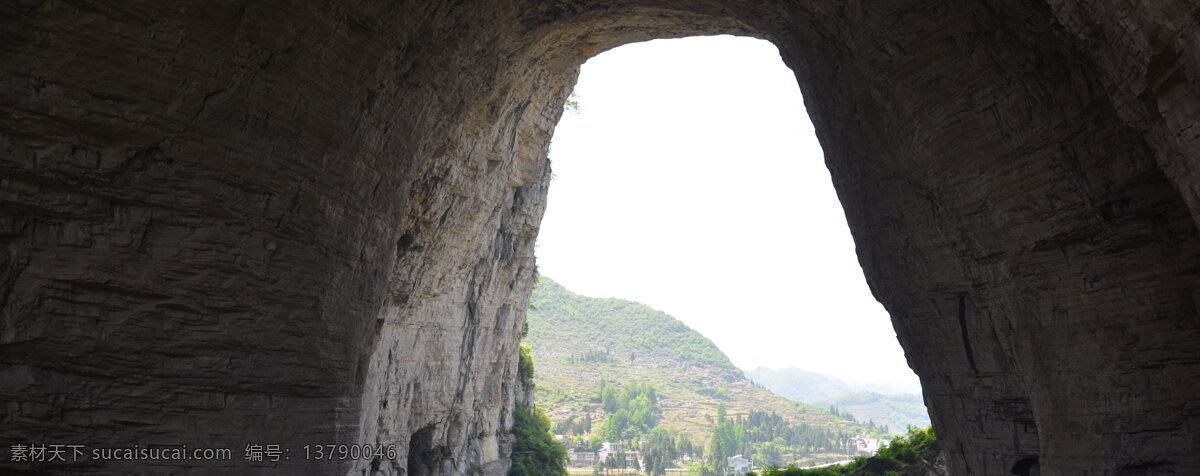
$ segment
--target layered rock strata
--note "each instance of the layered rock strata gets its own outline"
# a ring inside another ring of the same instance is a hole
[[[1200,474],[1200,346],[1198,273],[1200,8],[1195,1],[890,1],[674,0],[402,2],[219,1],[194,3],[137,1],[118,2],[16,1],[0,6],[0,211],[0,442],[114,447],[176,445],[233,448],[231,461],[22,463],[0,456],[0,467],[34,472],[374,474],[502,474],[507,466],[508,432],[517,383],[516,349],[533,271],[532,252],[550,175],[545,149],[579,65],[602,50],[642,39],[725,33],[752,35],[774,41],[802,87],[872,290],[890,312],[911,365],[920,377],[953,474]],[[358,460],[304,458],[304,445],[395,445],[397,454]],[[289,447],[291,460],[252,462],[241,458],[247,444]]]

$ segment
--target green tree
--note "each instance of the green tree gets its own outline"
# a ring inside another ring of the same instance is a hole
[[[739,424],[728,421],[720,422],[714,429],[709,443],[708,456],[710,464],[717,468],[725,468],[728,458],[740,454],[749,454],[746,450],[749,446],[744,427]]]
[[[572,91],[567,98],[564,103],[564,110],[567,111],[573,112],[577,114],[581,112],[580,106],[576,92]]]
[[[534,369],[533,360],[531,352],[531,348],[528,344],[520,343],[519,358],[519,371],[521,376],[525,378],[532,379],[534,376]]]
[[[629,410],[634,424],[642,431],[647,431],[656,425],[658,418],[656,405],[651,402],[647,395],[641,394],[629,403]]]
[[[629,427],[631,423],[630,413],[624,409],[620,409],[613,413],[609,414],[603,421],[600,426],[599,432],[607,441],[621,441],[624,433]]]
[[[512,465],[508,476],[544,476],[557,475],[566,476],[567,472],[565,467],[566,447],[556,441],[550,431],[550,422],[543,411],[536,407],[531,411],[517,406],[513,412],[513,430],[514,440],[512,454]]]
[[[678,453],[680,456],[687,455],[693,455],[693,445],[691,441],[687,437],[685,433],[679,433],[678,440],[675,445]]]
[[[665,475],[665,471],[678,456],[674,436],[670,430],[662,427],[656,427],[648,433],[643,457],[646,474],[657,476]]]
[[[659,407],[657,393],[652,385],[634,382],[621,387],[611,382],[601,380],[595,399],[602,402],[609,415],[598,425],[597,432],[609,441],[633,440],[649,431],[657,425],[661,412]]]

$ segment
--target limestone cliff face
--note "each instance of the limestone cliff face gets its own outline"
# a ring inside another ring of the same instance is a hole
[[[0,443],[64,443],[101,447],[179,445],[235,448],[233,461],[24,464],[0,455],[0,468],[55,472],[147,473],[278,472],[293,474],[502,474],[507,466],[508,429],[516,394],[517,342],[533,272],[532,250],[548,186],[546,147],[579,64],[600,51],[631,41],[698,34],[750,34],[774,41],[802,86],[872,289],[892,314],[901,342],[921,380],[953,474],[1009,474],[1038,467],[1046,474],[1200,474],[1200,387],[1198,280],[1200,60],[1197,2],[1039,1],[668,0],[413,2],[138,2],[17,1],[0,6],[0,245]],[[395,457],[302,461],[304,444],[395,444]],[[247,443],[290,447],[292,461],[246,462],[240,457]]]
[[[409,7],[389,2],[343,4],[122,2],[95,9],[52,1],[42,5],[5,4],[2,135],[3,264],[0,268],[3,333],[2,442],[67,443],[99,447],[178,445],[233,448],[233,461],[201,464],[173,462],[24,465],[0,460],[0,466],[81,472],[213,474],[214,468],[243,472],[423,474],[504,473],[518,341],[533,269],[532,251],[549,177],[544,153],[569,83],[517,75],[515,33],[489,30],[493,17],[466,5]],[[305,444],[395,444],[395,458],[305,460]],[[242,450],[251,443],[291,448],[291,462],[246,462]]]

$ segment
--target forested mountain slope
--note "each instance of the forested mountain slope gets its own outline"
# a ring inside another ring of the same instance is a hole
[[[584,297],[573,293],[546,277],[541,275],[534,291],[528,316],[528,334],[524,341],[532,346],[535,363],[536,401],[562,430],[564,421],[600,423],[606,414],[597,394],[602,381],[650,384],[656,389],[661,414],[658,425],[685,433],[695,441],[703,443],[709,439],[718,413],[718,405],[723,405],[731,419],[749,415],[750,410],[774,412],[784,419],[834,433],[857,434],[871,432],[865,427],[832,415],[824,409],[786,399],[750,382],[712,342],[671,316],[642,304],[621,299]]]

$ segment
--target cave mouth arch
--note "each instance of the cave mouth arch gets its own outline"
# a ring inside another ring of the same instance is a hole
[[[1196,435],[1200,329],[1195,290],[1200,209],[1197,80],[1195,8],[1186,2],[1147,3],[1041,0],[758,1],[668,0],[417,2],[369,1],[212,3],[201,11],[169,2],[134,0],[114,7],[50,1],[40,8],[5,5],[6,60],[1,62],[0,193],[0,288],[5,442],[50,434],[91,447],[192,443],[239,448],[252,441],[290,447],[341,441],[437,449],[446,469],[502,474],[513,405],[522,395],[516,380],[516,346],[534,266],[532,253],[549,178],[545,149],[579,63],[602,50],[652,38],[726,34],[760,37],[775,44],[803,90],[872,293],[885,305],[925,394],[954,474],[1008,474],[1014,462],[1034,454],[1043,473],[1200,472]],[[370,462],[321,461],[293,473],[370,472]],[[97,470],[116,474],[149,469],[115,461]],[[149,471],[204,472],[177,462],[160,462]],[[400,475],[408,454],[377,466]],[[0,468],[29,471],[30,467],[0,459]]]
[[[1190,273],[1179,265],[1136,278],[1120,272],[1073,286],[1081,274],[1074,257],[1087,261],[1089,269],[1129,269],[1127,250],[1156,263],[1168,254],[1186,260],[1196,256],[1196,228],[1185,190],[1169,178],[1152,144],[1126,121],[1086,60],[1073,60],[1078,40],[1060,29],[1051,7],[1031,2],[996,10],[988,5],[960,7],[941,4],[916,15],[895,6],[869,11],[847,6],[804,5],[775,15],[704,3],[663,8],[631,7],[549,13],[551,26],[534,55],[548,71],[573,70],[586,58],[619,45],[654,38],[725,34],[763,38],[775,44],[810,100],[808,105],[854,235],[873,292],[888,309],[914,368],[929,385],[927,401],[947,446],[958,450],[949,462],[955,472],[1005,472],[1022,456],[1039,453],[1042,464],[1060,471],[1136,466],[1156,456],[1127,449],[1141,438],[1123,425],[1143,425],[1126,410],[1101,409],[1122,424],[1096,427],[1082,407],[1067,407],[1055,395],[1087,393],[1105,398],[1145,398],[1144,393],[1097,380],[1060,377],[1095,372],[1136,373],[1127,361],[1078,359],[1079,352],[1096,356],[1095,344],[1068,330],[1043,334],[1047,321],[1090,332],[1147,311],[1110,304],[1123,287],[1149,285],[1155,295],[1176,295],[1183,290],[1174,281]],[[1186,467],[1197,463],[1179,443],[1188,439],[1182,420],[1181,392],[1156,379],[1156,389],[1176,396],[1151,397],[1165,418],[1176,422],[1169,464]],[[1194,328],[1185,300],[1169,298],[1149,313],[1186,328]],[[1081,425],[1092,428],[1088,436],[1104,443],[1087,448],[1066,443]],[[1080,218],[1094,208],[1122,208],[1125,220],[1103,211],[1097,218]],[[548,88],[554,98],[542,109],[555,108],[570,88]],[[1114,156],[1132,159],[1124,171],[1110,168]],[[1156,223],[1151,239],[1133,223]],[[1136,360],[1137,346],[1125,346],[1116,352]],[[1080,117],[1102,118],[1081,128]],[[941,43],[929,44],[931,31],[939,32]],[[1151,326],[1138,331],[1163,339]],[[1181,351],[1183,342],[1172,338],[1174,351]],[[1142,206],[1126,207],[1134,195]],[[1120,340],[1121,331],[1102,338]],[[533,136],[544,145],[549,135]],[[983,425],[966,430],[966,421]]]
[[[679,318],[721,347],[740,368],[795,366],[856,381],[901,383],[906,393],[920,394],[919,382],[907,366],[888,317],[866,286],[850,235],[792,71],[782,64],[775,46],[765,41],[744,37],[717,36],[660,40],[624,45],[587,60],[575,86],[580,112],[567,111],[556,127],[549,160],[554,174],[536,246],[539,273],[582,295],[619,297],[643,303]]]

